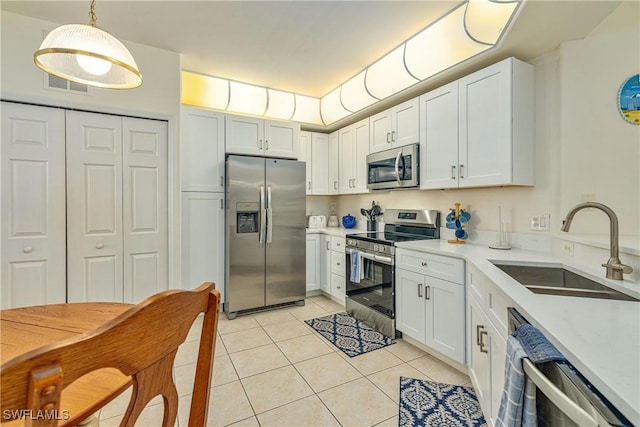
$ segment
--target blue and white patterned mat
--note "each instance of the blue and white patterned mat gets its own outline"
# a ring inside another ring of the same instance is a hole
[[[403,377],[400,377],[400,391],[399,426],[427,426],[476,427],[487,426],[473,387],[469,387],[438,383]]]
[[[304,321],[334,345],[346,354],[351,357],[370,352],[395,343],[393,340],[344,312]]]

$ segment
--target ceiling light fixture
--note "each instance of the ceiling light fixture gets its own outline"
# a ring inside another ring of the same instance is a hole
[[[34,62],[40,68],[49,73],[68,80],[102,88],[119,89],[131,89],[142,85],[142,76],[132,55],[122,43],[114,37],[96,26],[95,0],[91,0],[89,16],[90,20],[89,24],[71,24],[60,26],[49,33],[42,43],[39,50],[34,53]]]
[[[451,10],[445,15],[321,98],[316,98],[268,89],[266,99],[261,95],[257,104],[241,90],[235,82],[220,78],[198,75],[182,71],[182,103],[243,113],[327,126],[375,103],[436,75],[497,45],[523,0],[467,0]],[[206,100],[213,95],[203,88],[211,88],[213,80],[227,83],[218,85],[220,92],[214,97],[223,101],[213,104]],[[291,110],[291,96],[295,99],[292,116],[286,117]],[[265,102],[268,107],[264,113],[257,112],[265,109]]]

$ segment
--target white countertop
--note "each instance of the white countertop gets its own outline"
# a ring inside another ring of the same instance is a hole
[[[343,227],[328,227],[324,228],[306,228],[306,234],[326,234],[331,236],[340,237],[344,237],[348,234],[351,234],[361,232],[366,232],[366,230],[356,228],[346,229]]]
[[[604,268],[597,266],[587,268],[573,264],[570,259],[560,258],[544,253],[519,250],[495,250],[471,243],[460,245],[449,244],[446,240],[419,241],[398,243],[397,247],[463,258],[483,272],[514,304],[518,311],[540,330],[594,386],[634,424],[640,425],[640,302],[623,301],[535,294],[531,292],[490,262],[490,260],[503,260],[513,262],[559,264],[570,270],[579,270],[581,274],[629,294],[640,298],[640,284],[627,280],[621,282],[604,279]]]

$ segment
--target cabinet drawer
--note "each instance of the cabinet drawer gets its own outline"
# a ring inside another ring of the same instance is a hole
[[[345,275],[345,267],[346,257],[344,252],[331,251],[331,272],[335,274],[341,275],[343,278]]]
[[[339,237],[331,236],[331,250],[336,251],[337,251],[344,253],[345,251],[345,238],[341,237]]]
[[[331,292],[334,296],[341,297],[345,297],[345,291],[346,283],[344,277],[336,274],[331,274]]]
[[[398,248],[396,252],[396,264],[398,268],[404,269],[461,284],[465,284],[464,261],[460,259],[416,251]]]

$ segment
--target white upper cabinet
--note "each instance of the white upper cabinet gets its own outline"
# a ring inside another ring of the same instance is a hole
[[[225,124],[224,115],[216,112],[190,107],[182,107],[181,118],[182,178],[182,191],[224,192],[224,169],[225,165],[224,130]]]
[[[534,70],[532,66],[514,58],[509,58],[420,97],[421,109],[421,149],[424,153],[422,165],[421,188],[426,189],[512,185],[534,185]],[[454,141],[455,121],[450,118],[454,110],[455,94],[457,84],[457,145]],[[457,156],[453,147],[457,147]]]
[[[369,119],[365,119],[344,128],[339,131],[339,182],[340,194],[361,193],[365,193],[369,191],[367,188],[367,170],[366,157],[369,153]]]
[[[420,118],[419,111],[419,99],[417,97],[370,117],[370,152],[373,153],[414,143],[418,143],[420,138],[419,125]]]
[[[339,157],[340,153],[339,140],[339,131],[335,131],[329,135],[328,168],[328,194],[339,194],[339,178],[340,174],[339,169]]]
[[[329,156],[329,136],[326,134],[300,131],[300,142],[299,161],[306,161],[306,195],[324,195],[329,194],[328,176]]]
[[[225,129],[226,137],[226,152],[230,153],[272,157],[298,158],[299,136],[299,124],[296,123],[273,121],[241,116],[226,115]]]

